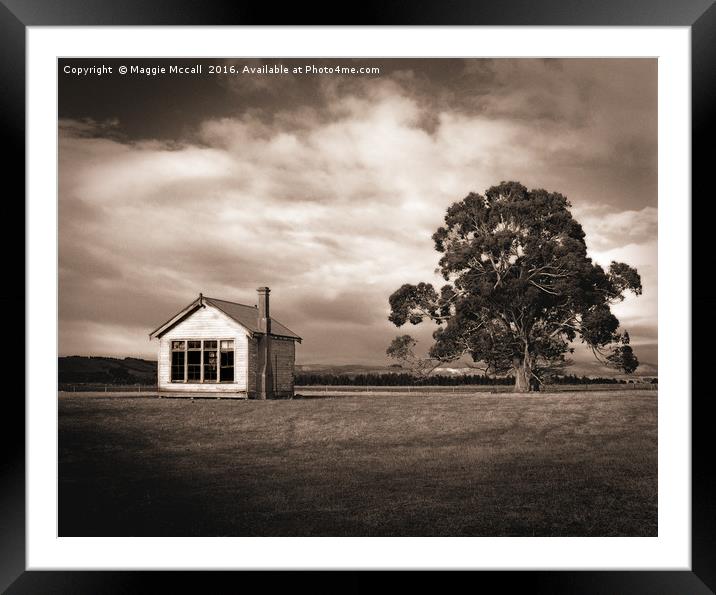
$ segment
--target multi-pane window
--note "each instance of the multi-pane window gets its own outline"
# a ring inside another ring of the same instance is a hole
[[[201,340],[195,340],[193,341],[187,341],[187,382],[201,382],[201,357],[202,353],[201,348]]]
[[[204,373],[203,377],[204,381],[217,381],[217,340],[205,340],[203,348],[203,359]]]
[[[199,383],[234,382],[234,340],[205,339],[203,340],[171,340],[171,382]]]
[[[222,340],[220,343],[220,382],[234,382],[234,340]]]
[[[171,382],[179,382],[184,381],[185,375],[185,341],[172,341],[171,344],[172,349],[171,358]]]

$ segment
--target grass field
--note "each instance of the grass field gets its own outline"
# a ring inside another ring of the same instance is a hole
[[[627,391],[527,395],[523,396],[479,394],[391,394],[379,397],[352,396],[274,401],[250,401],[64,396],[59,397],[59,532],[61,536],[335,535],[356,536],[556,536],[657,535],[657,391]]]

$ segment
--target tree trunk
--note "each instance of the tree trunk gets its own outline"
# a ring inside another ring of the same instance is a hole
[[[523,360],[513,360],[513,369],[515,378],[514,393],[526,393],[538,390],[538,386],[533,380],[531,362],[528,357]]]
[[[529,378],[525,369],[522,365],[514,368],[515,379],[514,392],[517,393],[525,393],[529,392],[530,388]]]

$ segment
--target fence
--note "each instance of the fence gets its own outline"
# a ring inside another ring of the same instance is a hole
[[[142,385],[138,384],[132,385],[119,385],[95,383],[59,383],[58,388],[60,392],[145,392],[153,392],[158,390],[157,385]]]
[[[411,393],[420,394],[429,393],[452,394],[471,394],[476,392],[497,393],[510,393],[514,392],[514,387],[509,385],[455,385],[451,386],[439,385],[387,386],[369,386],[345,385],[341,386],[329,385],[310,385],[298,386],[294,387],[296,393],[304,392],[313,394],[318,393],[344,392],[367,393]],[[643,390],[658,391],[658,385],[647,383],[629,383],[627,384],[592,384],[550,385],[546,386],[541,390],[548,393],[558,392],[591,391],[616,391]]]
[[[513,387],[508,385],[455,385],[451,386],[437,385],[391,386],[322,385],[297,386],[294,391],[298,394],[304,392],[313,394],[320,393],[342,392],[363,393],[409,393],[422,394],[429,393],[452,394],[471,394],[477,392],[500,393],[513,393]],[[85,392],[130,393],[155,392],[159,389],[156,384],[150,385],[126,385],[70,383],[59,383],[58,390],[62,392]],[[658,390],[658,384],[642,383],[630,383],[626,384],[585,384],[563,385],[550,385],[543,388],[542,392],[553,393],[553,392],[596,391]]]

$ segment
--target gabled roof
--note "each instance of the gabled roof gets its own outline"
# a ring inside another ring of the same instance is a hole
[[[200,295],[200,297],[150,334],[151,339],[162,335],[174,326],[192,314],[198,309],[208,304],[218,309],[230,318],[248,330],[253,334],[258,335],[264,334],[259,328],[258,307],[250,306]],[[294,339],[300,342],[303,339],[271,316],[271,335]]]
[[[206,302],[216,307],[234,320],[254,333],[263,334],[259,329],[258,318],[258,308],[254,306],[250,306],[213,298],[205,297]],[[300,341],[302,338],[271,316],[271,335],[293,338]]]

